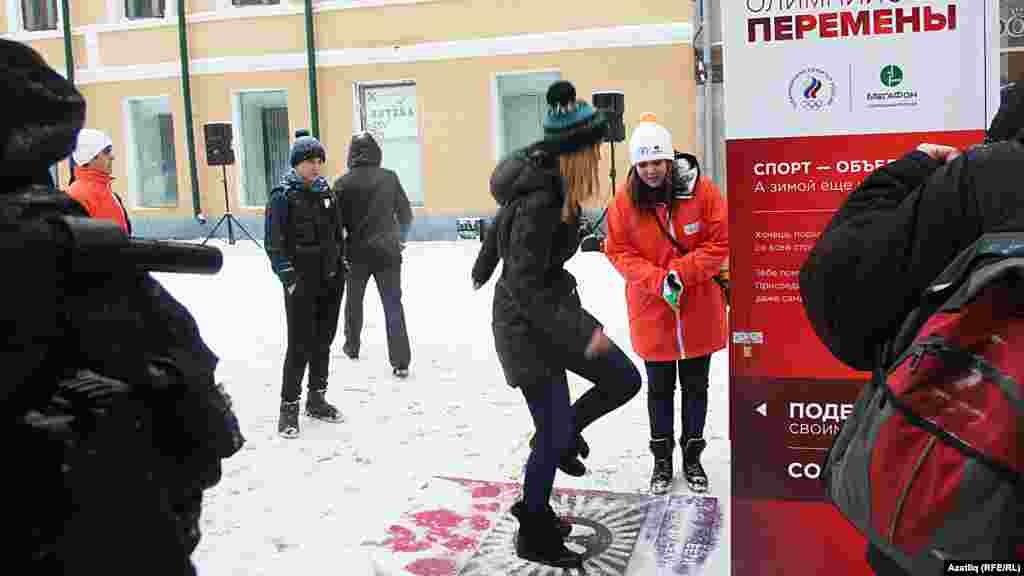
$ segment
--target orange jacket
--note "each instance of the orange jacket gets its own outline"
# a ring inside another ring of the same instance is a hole
[[[91,217],[110,220],[120,225],[126,233],[130,233],[127,217],[124,209],[120,201],[113,193],[111,184],[112,178],[109,174],[86,167],[75,166],[75,181],[68,190],[68,194],[84,207]]]
[[[644,361],[670,361],[707,355],[726,347],[726,311],[722,288],[712,280],[728,256],[728,225],[726,203],[717,186],[708,178],[702,177],[695,188],[694,199],[674,201],[669,229],[667,206],[658,206],[655,214],[687,251],[682,256],[651,215],[641,213],[634,204],[627,190],[628,181],[620,186],[608,211],[608,234],[604,250],[611,263],[624,276],[632,347]],[[670,269],[677,273],[684,287],[678,315],[662,297],[663,282]]]

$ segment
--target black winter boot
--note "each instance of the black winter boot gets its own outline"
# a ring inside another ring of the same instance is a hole
[[[335,423],[343,422],[344,418],[336,407],[326,401],[325,396],[326,389],[312,390],[311,388],[308,393],[305,410],[307,416],[323,421]]]
[[[565,474],[576,477],[581,477],[585,475],[586,471],[586,467],[579,459],[579,457],[586,458],[589,456],[590,450],[589,446],[581,434],[577,434],[575,448],[571,450],[562,457],[559,462],[558,467]],[[536,433],[531,438],[528,444],[532,451],[535,447]]]
[[[559,568],[582,568],[583,562],[583,556],[566,548],[558,527],[547,513],[531,514],[521,505],[518,509],[514,506],[511,512],[519,522],[520,526],[515,535],[515,543],[516,553],[518,557],[525,560]]]
[[[707,442],[701,438],[692,438],[685,441],[683,448],[683,464],[684,474],[691,491],[698,492],[706,492],[708,489],[708,479],[706,473],[701,464],[700,459],[702,451],[706,448]]]
[[[664,494],[670,490],[672,483],[674,471],[673,460],[673,453],[675,446],[673,438],[663,438],[661,439],[652,439],[649,444],[651,452],[654,457],[654,465],[650,482],[650,490],[652,494],[657,495]]]
[[[557,514],[549,504],[547,508],[552,522],[557,526],[559,533],[563,539],[571,535],[572,527],[571,523],[558,516]],[[525,510],[525,503],[522,501],[517,501],[510,509],[511,514],[518,519]]]
[[[299,401],[291,402],[282,402],[280,408],[279,423],[278,425],[279,435],[285,438],[297,438],[299,434],[298,414],[299,410]]]

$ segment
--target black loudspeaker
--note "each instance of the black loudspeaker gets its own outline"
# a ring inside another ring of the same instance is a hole
[[[606,142],[621,142],[625,140],[625,127],[623,122],[624,108],[624,93],[617,91],[599,91],[592,94],[593,103],[594,107],[605,112],[608,118],[609,122],[608,130],[605,136]]]
[[[230,123],[209,123],[204,125],[204,132],[206,147],[207,164],[211,166],[221,166],[234,164],[235,160],[234,152],[232,146],[232,127]]]

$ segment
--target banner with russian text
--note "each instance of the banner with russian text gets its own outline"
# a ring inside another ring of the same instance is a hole
[[[801,305],[798,274],[805,257],[837,208],[869,172],[927,142],[965,147],[983,140],[999,78],[990,56],[998,39],[998,9],[994,0],[727,0],[722,2],[727,184],[729,202],[732,299],[730,314],[730,434],[732,445],[732,574],[871,574],[865,561],[865,541],[827,501],[820,478],[825,454],[868,375],[851,370],[835,359],[814,335]]]

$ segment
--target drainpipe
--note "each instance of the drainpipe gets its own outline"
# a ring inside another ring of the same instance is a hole
[[[713,96],[713,80],[711,34],[711,25],[708,8],[708,3],[712,0],[700,0],[700,11],[701,29],[703,34],[702,43],[703,61],[705,73],[704,94],[704,140],[703,144],[704,150],[704,165],[701,170],[711,178],[715,177],[716,153],[714,133]]]
[[[201,224],[205,224],[206,219],[201,212],[201,206],[195,148],[195,137],[193,123],[193,114],[190,81],[189,61],[187,38],[187,26],[185,12],[185,6],[186,0],[177,0],[178,32],[179,40],[183,98],[184,102],[186,137],[190,174],[194,216]]]
[[[75,67],[72,43],[71,18],[69,4],[69,0],[62,0],[61,4],[63,23],[63,32],[65,53],[66,75],[69,82],[73,85],[75,82]],[[73,159],[69,157],[68,161],[69,175],[69,181],[73,181],[74,177],[74,163]],[[57,188],[61,188],[59,183],[55,183]]]
[[[316,65],[316,59],[315,52],[316,50],[314,28],[312,0],[305,0],[305,22],[307,57],[307,63],[309,82],[310,114],[311,122],[311,132],[313,137],[320,139],[319,128]]]

